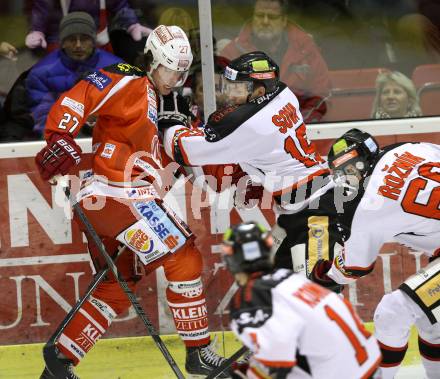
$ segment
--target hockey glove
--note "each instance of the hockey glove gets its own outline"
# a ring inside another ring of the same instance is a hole
[[[247,374],[246,374],[249,367],[249,362],[233,362],[231,366],[230,374],[232,379],[245,379],[247,378]]]
[[[78,165],[80,163],[82,150],[76,143],[70,134],[52,134],[47,142],[47,145],[36,156],[35,160],[41,176],[44,180],[48,180],[57,175],[66,175],[74,165]]]
[[[163,130],[173,126],[178,125],[189,126],[191,119],[191,113],[187,101],[180,95],[174,91],[166,96],[159,95],[159,99],[158,126],[159,130]]]
[[[321,259],[316,262],[316,263],[311,272],[309,276],[310,280],[336,293],[341,293],[344,287],[343,285],[335,282],[334,280],[327,276],[327,273],[330,269],[332,265],[332,261]]]

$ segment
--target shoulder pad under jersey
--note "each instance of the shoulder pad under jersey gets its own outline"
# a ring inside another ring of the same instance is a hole
[[[146,72],[139,68],[135,66],[131,65],[127,63],[118,63],[111,65],[104,68],[103,70],[111,73],[115,73],[123,75],[132,76],[145,76]]]
[[[246,121],[257,113],[262,109],[283,90],[287,87],[285,84],[280,82],[280,84],[275,91],[257,98],[247,103],[240,105],[229,106],[219,110],[210,115],[207,123],[204,129],[205,137],[208,142],[216,142],[228,136]]]

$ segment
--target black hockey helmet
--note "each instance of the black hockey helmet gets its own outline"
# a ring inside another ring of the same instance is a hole
[[[356,129],[351,129],[345,133],[333,143],[328,154],[328,163],[335,176],[356,175],[356,170],[362,179],[365,177],[374,163],[377,156],[380,150],[378,142],[369,133]]]
[[[224,71],[223,76],[227,79],[233,81],[243,81],[250,82],[251,85],[249,89],[251,93],[253,90],[253,83],[261,83],[265,88],[267,92],[273,92],[277,87],[279,80],[279,67],[272,58],[271,58],[265,53],[261,51],[256,51],[244,54],[233,60],[228,64]]]
[[[262,226],[255,222],[246,222],[237,225],[227,230],[224,235],[222,248],[223,252],[223,256],[229,270],[234,274],[241,272],[250,273],[261,271],[270,271],[273,267],[273,259],[271,255],[271,249],[273,242],[271,234]]]

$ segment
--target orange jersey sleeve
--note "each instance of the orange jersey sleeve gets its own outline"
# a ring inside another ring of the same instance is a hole
[[[128,85],[133,80],[142,75],[142,71],[132,66],[123,63],[119,63],[87,74],[73,87],[61,95],[51,109],[48,116],[45,131],[45,138],[48,139],[52,133],[57,133],[61,134],[68,133],[73,136],[77,135],[89,116],[93,114],[100,116],[115,114],[115,108],[112,107],[122,94],[126,95],[122,89]]]

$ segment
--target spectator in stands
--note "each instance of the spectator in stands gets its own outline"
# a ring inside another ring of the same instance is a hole
[[[252,21],[244,25],[239,35],[228,44],[218,55],[233,59],[244,53],[259,50],[266,52],[279,64],[281,80],[286,83],[299,99],[301,110],[306,122],[315,122],[320,120],[326,111],[325,98],[329,95],[330,83],[327,66],[311,36],[297,25],[287,20],[287,0],[256,0]]]
[[[139,41],[143,36],[147,36],[152,30],[140,24],[133,9],[129,5],[127,0],[107,0],[103,2],[98,1],[80,0],[33,0],[31,19],[31,30],[25,40],[26,46],[32,49],[39,47],[51,51],[59,47],[59,42],[58,27],[60,20],[70,12],[81,11],[88,13],[92,16],[97,30],[97,42],[98,46],[109,46],[109,37],[107,29],[110,17],[117,16],[119,22],[123,24],[127,31],[135,41]]]
[[[121,59],[105,51],[96,48],[96,27],[92,17],[84,12],[72,12],[63,18],[59,27],[59,33],[62,47],[52,52],[31,68],[29,72],[23,73],[16,82],[8,95],[5,105],[8,104],[7,121],[2,127],[1,136],[2,141],[40,139],[44,130],[47,115],[49,110],[60,94],[71,88],[82,74],[90,70],[107,66],[121,61]]]
[[[12,45],[7,42],[0,42],[0,56],[13,60],[16,60],[17,58],[17,54],[18,52],[16,48]]]
[[[420,107],[418,94],[415,86],[411,79],[397,71],[391,72],[387,71],[379,74],[376,80],[376,94],[372,111],[372,118],[378,119],[414,117],[422,116],[422,112]]]
[[[191,106],[190,108],[192,113],[199,119],[204,122],[205,118],[204,115],[203,92],[203,82],[202,77],[201,66],[200,62],[191,68],[195,71],[194,72],[191,77],[191,87],[192,91]],[[216,101],[217,109],[224,107],[226,105],[224,96],[221,91],[220,84],[220,78],[223,72],[229,61],[222,57],[214,56],[214,75],[215,87]]]

